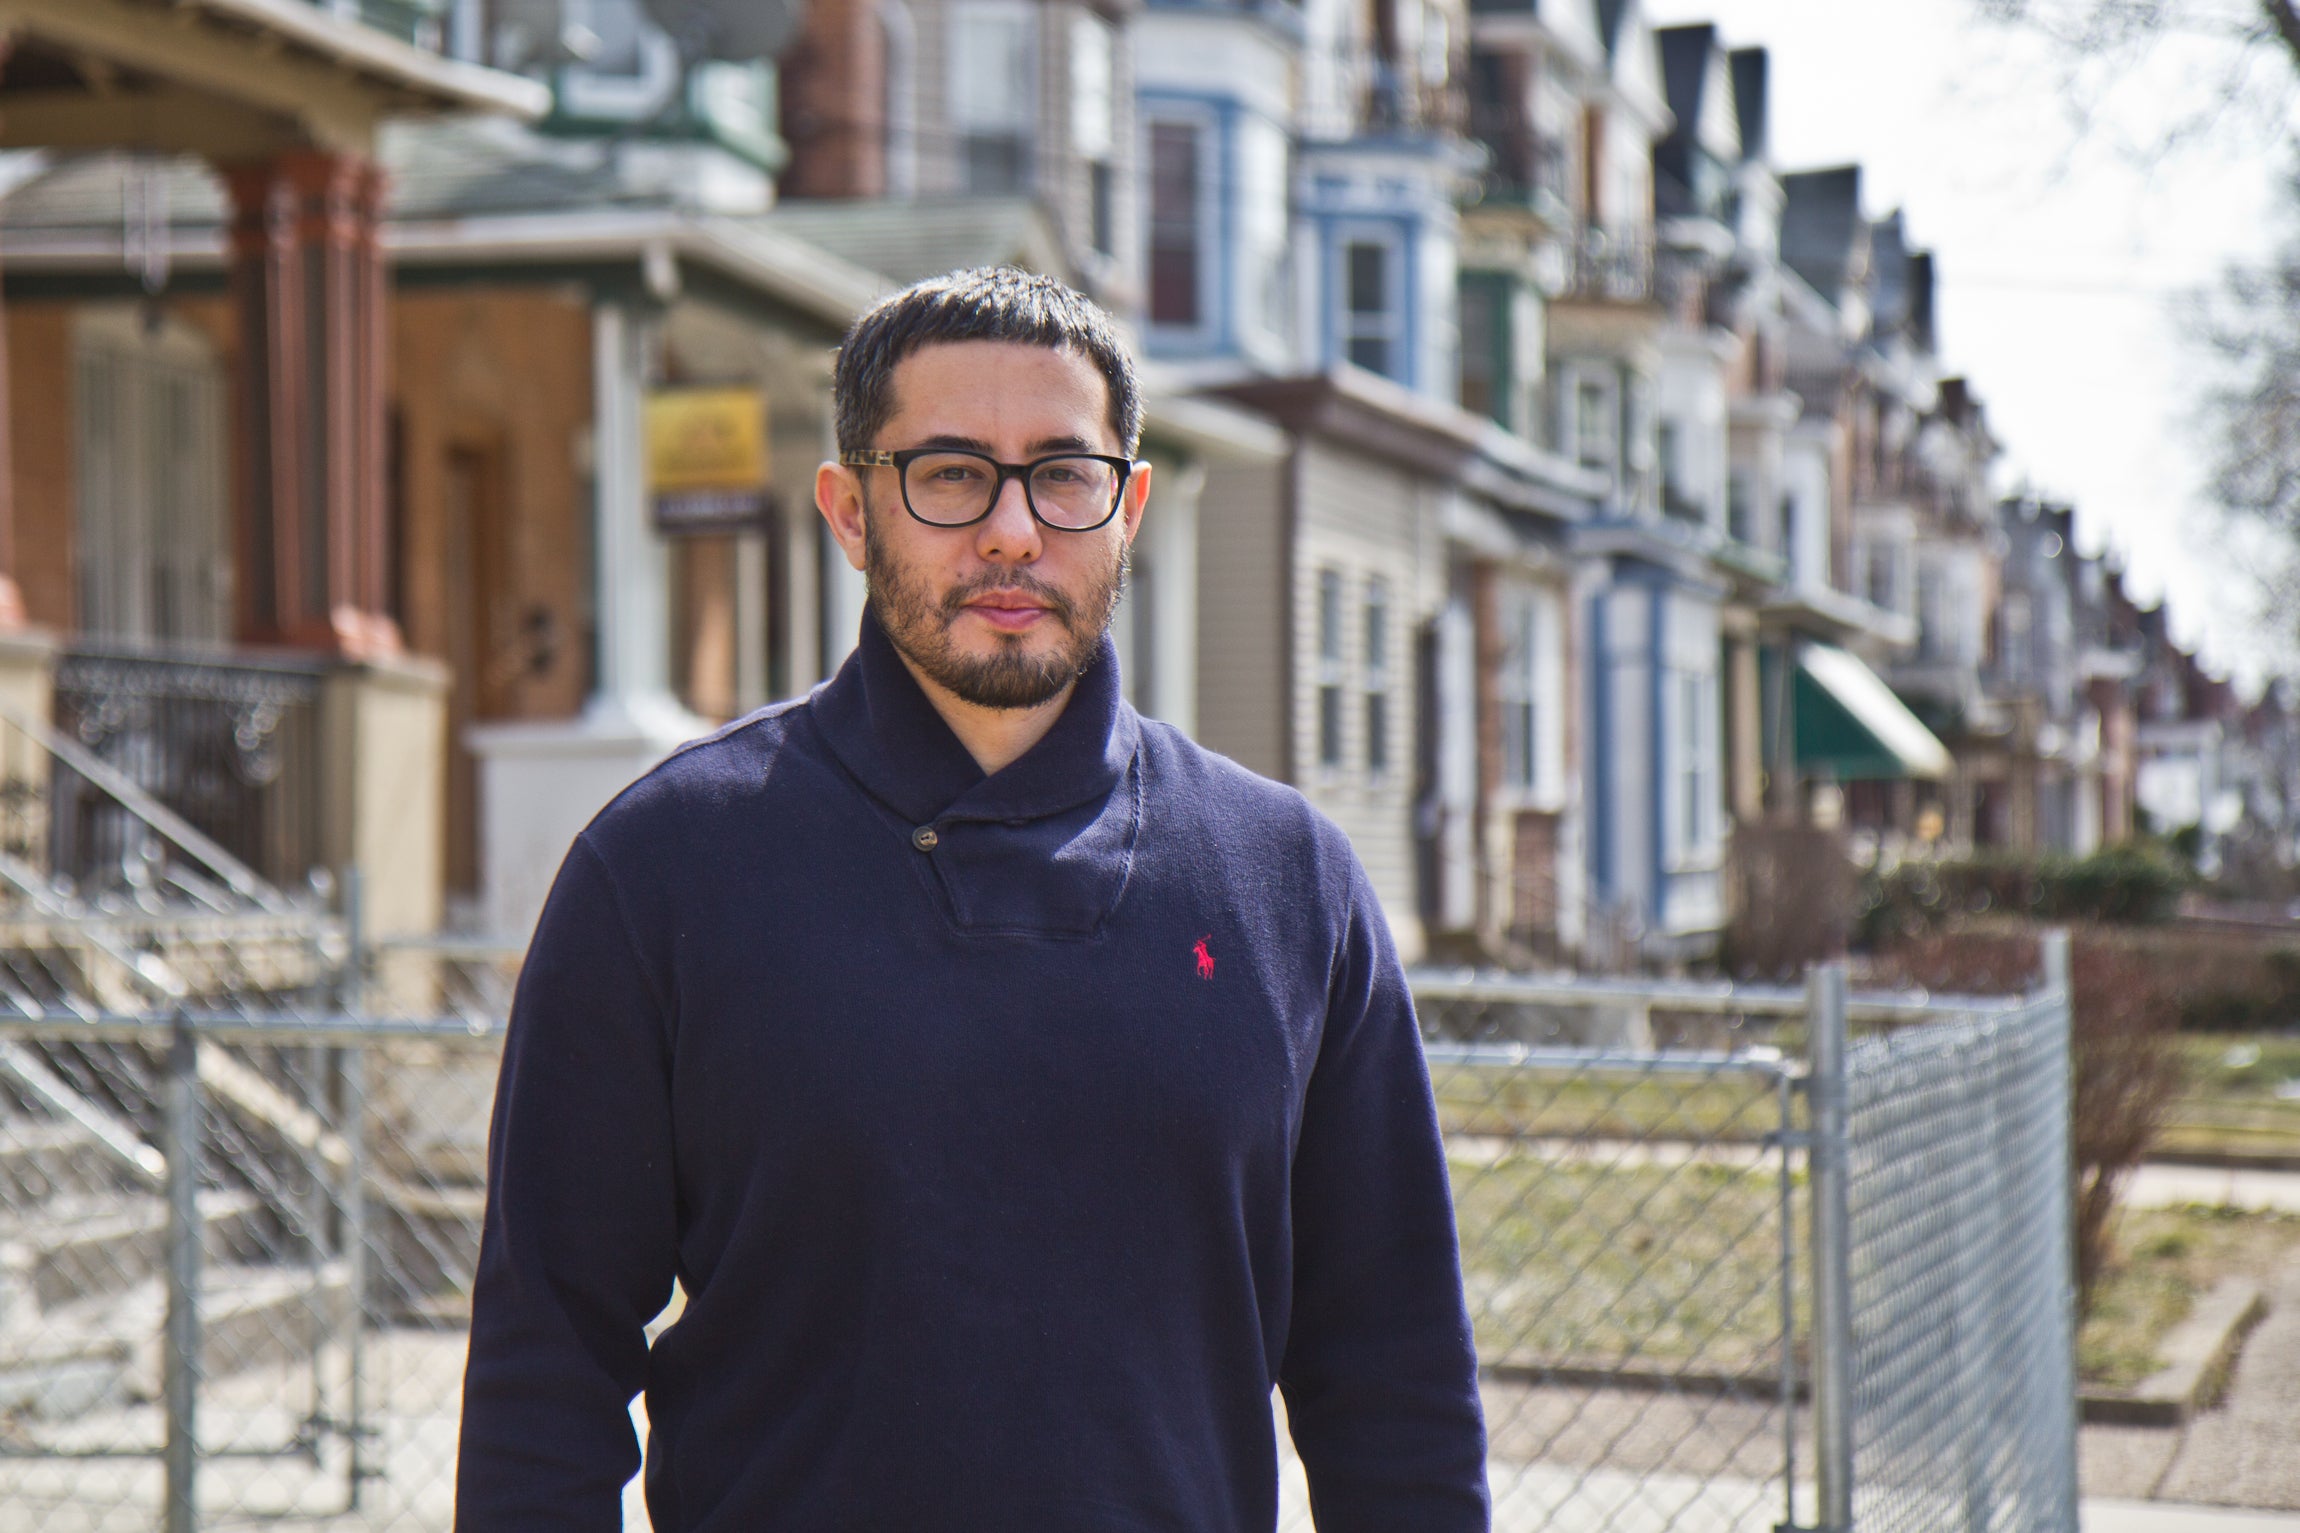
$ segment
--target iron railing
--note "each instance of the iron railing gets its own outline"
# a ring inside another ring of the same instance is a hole
[[[58,654],[54,682],[54,727],[68,744],[55,758],[49,819],[51,867],[86,891],[149,883],[168,843],[123,803],[116,783],[87,768],[90,758],[160,803],[273,884],[293,888],[325,861],[321,714],[327,662],[312,656],[150,652],[77,645]]]

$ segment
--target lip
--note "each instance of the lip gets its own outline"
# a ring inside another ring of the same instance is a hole
[[[965,610],[974,613],[1000,632],[1026,632],[1051,611],[1045,604],[1017,594],[997,593],[966,603]]]

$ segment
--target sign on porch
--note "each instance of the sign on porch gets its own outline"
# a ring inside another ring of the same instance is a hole
[[[734,532],[763,524],[769,504],[765,398],[755,389],[732,387],[685,387],[653,391],[645,400],[644,415],[649,497],[656,528],[667,535]]]

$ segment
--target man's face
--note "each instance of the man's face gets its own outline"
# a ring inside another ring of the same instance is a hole
[[[874,609],[893,644],[921,673],[968,704],[999,710],[1029,709],[1057,698],[1090,660],[1114,612],[1122,588],[1126,555],[1145,502],[1149,472],[1138,467],[1128,481],[1118,515],[1088,533],[1051,529],[1032,517],[1019,477],[1005,481],[987,518],[959,529],[925,525],[906,512],[895,468],[825,469],[852,478],[859,514],[850,528],[830,503],[823,508],[848,555],[864,572]],[[897,364],[893,376],[893,413],[869,447],[891,451],[924,446],[964,447],[1012,464],[1068,452],[1124,455],[1109,425],[1108,384],[1090,361],[1079,354],[1018,343],[973,341],[926,346]],[[818,499],[838,487],[818,481]]]

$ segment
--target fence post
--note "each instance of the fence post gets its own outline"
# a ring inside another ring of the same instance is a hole
[[[2057,993],[2065,1003],[2070,995],[2071,971],[2071,937],[2067,928],[2054,928],[2043,933],[2039,940],[2041,988],[2045,993]]]
[[[2063,1240],[2060,1252],[2060,1327],[2070,1350],[2070,1402],[2063,1430],[2056,1433],[2056,1474],[2062,1499],[2060,1526],[2067,1533],[2077,1533],[2079,1488],[2077,1458],[2078,1413],[2074,1399],[2074,1336],[2078,1320],[2073,1258],[2075,1213],[2073,1147],[2066,1115],[2073,1067],[2073,1011],[2072,938],[2066,927],[2046,931],[2040,939],[2041,988],[2046,998],[2058,1000],[2063,1088],[2062,1101],[2064,1158],[2068,1163],[2068,1174],[2061,1178]]]
[[[364,1098],[366,1049],[357,1043],[340,1050],[341,1133],[347,1150],[343,1203],[344,1223],[342,1243],[349,1294],[346,1343],[348,1472],[347,1510],[359,1510],[365,1480],[369,1477],[363,1343],[366,1284],[367,1213],[365,1182]],[[368,954],[364,935],[363,872],[357,864],[345,868],[341,882],[347,945],[337,1004],[347,1019],[362,1015]]]
[[[1814,1327],[1813,1382],[1819,1528],[1829,1533],[1845,1533],[1852,1527],[1852,1334],[1848,1189],[1846,1057],[1847,1043],[1847,968],[1841,961],[1814,966],[1807,976],[1808,1087],[1812,1137],[1809,1153]]]
[[[196,1411],[201,1363],[201,1336],[198,1309],[202,1234],[197,1199],[200,1176],[201,1106],[197,1064],[197,1038],[180,1016],[172,1023],[163,1104],[168,1209],[164,1370],[165,1444],[165,1533],[193,1533],[197,1526],[195,1485],[197,1464]]]

